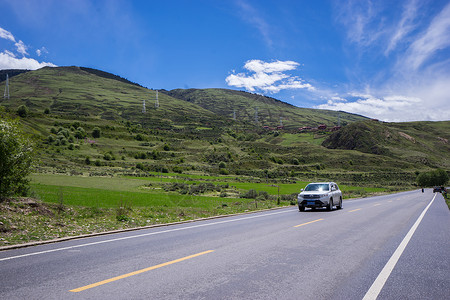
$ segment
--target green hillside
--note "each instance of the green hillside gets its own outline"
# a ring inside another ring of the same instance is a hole
[[[155,107],[156,91],[142,87],[115,75],[96,70],[76,67],[47,68],[16,75],[10,78],[10,99],[0,101],[1,114],[16,116],[18,107],[27,106],[29,113],[21,121],[26,131],[34,136],[38,145],[40,161],[37,172],[52,173],[94,175],[145,175],[149,172],[237,176],[246,180],[286,181],[303,180],[335,180],[342,183],[381,185],[409,185],[413,183],[417,172],[438,167],[449,169],[448,154],[449,122],[377,123],[360,116],[343,112],[298,108],[275,99],[245,92],[221,89],[159,91],[159,107]],[[297,131],[299,127],[324,124],[331,128],[340,122],[343,128],[336,133],[326,130]],[[280,124],[280,117],[284,127],[277,130],[264,128],[265,125],[273,128]],[[258,111],[258,122],[254,122],[256,107]],[[146,102],[146,112],[142,112],[144,98]],[[95,138],[94,130],[101,135]]]
[[[165,93],[171,96],[196,104],[221,116],[232,118],[236,115],[236,120],[255,123],[255,115],[257,111],[257,118],[261,126],[266,126],[275,127],[279,126],[281,121],[286,130],[296,130],[301,127],[307,126],[312,127],[316,127],[321,124],[325,124],[330,127],[337,126],[340,118],[341,125],[345,125],[351,122],[367,119],[361,116],[343,112],[301,108],[294,106],[276,99],[246,92],[223,89],[176,89]]]

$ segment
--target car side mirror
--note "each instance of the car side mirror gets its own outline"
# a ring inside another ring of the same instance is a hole
[[[305,191],[303,190],[305,189],[301,189],[301,192]]]

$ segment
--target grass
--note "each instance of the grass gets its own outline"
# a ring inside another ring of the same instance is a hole
[[[303,181],[289,184],[280,184],[257,182],[234,182],[231,177],[215,177],[196,175],[195,179],[175,174],[165,174],[165,178],[151,177],[89,177],[48,174],[35,174],[31,176],[32,182],[31,186],[33,198],[17,199],[0,204],[0,246],[99,232],[195,219],[278,207],[276,199],[279,186],[281,195],[297,194],[308,182]],[[185,182],[191,184],[203,183],[207,180],[216,184],[229,184],[230,195],[250,190],[264,191],[273,196],[270,201],[240,198],[236,196],[226,197],[219,197],[219,193],[203,195],[183,195],[176,192],[166,192],[160,187],[170,182]],[[386,189],[349,186],[341,185],[345,200],[351,195],[360,197],[387,191]],[[289,200],[281,200],[280,206],[289,206],[295,198],[290,196]]]

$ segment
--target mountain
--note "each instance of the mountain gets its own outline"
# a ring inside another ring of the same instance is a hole
[[[330,127],[336,126],[340,123],[344,125],[355,121],[367,119],[365,117],[344,112],[303,108],[296,107],[292,105],[273,98],[247,92],[224,89],[176,89],[164,93],[172,97],[190,102],[221,116],[231,118],[235,115],[237,120],[250,122],[254,122],[256,114],[258,120],[262,126],[278,127],[281,123],[288,130],[296,130],[301,127],[316,127],[322,124],[325,124]]]
[[[34,71],[24,72],[10,78],[10,99],[0,99],[0,115],[17,116],[17,107],[25,105],[30,113],[20,119],[25,130],[35,138],[40,160],[37,172],[50,172],[93,175],[131,174],[148,171],[187,173],[244,175],[253,178],[273,178],[279,180],[334,180],[340,183],[406,185],[413,183],[417,172],[439,167],[448,169],[450,122],[385,123],[372,121],[362,116],[341,112],[296,107],[273,98],[245,92],[223,89],[178,89],[170,91],[158,90],[159,107],[156,103],[157,91],[145,88],[116,75],[98,70],[78,67],[47,67]],[[339,124],[343,127],[335,132],[329,130]],[[298,131],[299,127],[312,127],[311,130]]]
[[[385,123],[373,121],[355,122],[330,135],[323,143],[322,145],[330,149],[336,149],[357,150],[363,152],[392,157],[396,157],[415,164],[424,164],[433,167],[439,167],[450,168],[450,161],[447,156],[450,152],[450,122],[419,122],[397,123]]]

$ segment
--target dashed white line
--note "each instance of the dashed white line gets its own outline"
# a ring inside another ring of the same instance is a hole
[[[432,200],[423,211],[409,231],[404,238],[394,253],[386,264],[373,283],[370,288],[364,296],[363,300],[375,300],[378,296],[385,284],[395,266],[406,247],[430,206],[431,206],[435,199],[436,195],[435,195]]]

